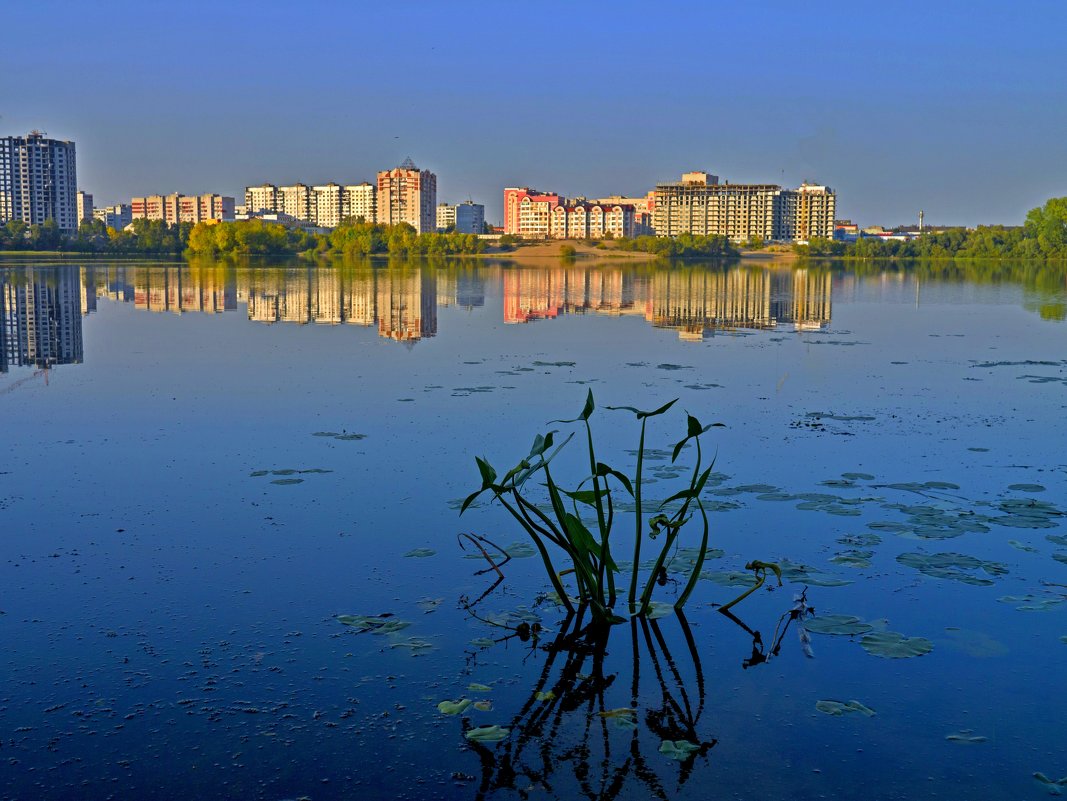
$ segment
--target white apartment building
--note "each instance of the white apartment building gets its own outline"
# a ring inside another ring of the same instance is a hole
[[[373,223],[377,222],[376,186],[368,182],[344,186],[343,198],[342,219],[361,218],[366,222]]]
[[[76,194],[76,214],[77,218],[76,223],[79,227],[83,221],[88,220],[90,221],[94,219],[93,199],[93,195],[79,190]]]
[[[456,221],[456,206],[445,203],[442,203],[437,205],[436,220],[436,226],[438,231],[444,231],[455,227]]]
[[[255,213],[261,211],[276,211],[278,199],[278,188],[271,184],[264,184],[259,186],[246,187],[245,192],[244,205],[247,213]]]
[[[313,190],[309,186],[301,184],[287,186],[278,187],[278,197],[274,211],[285,213],[297,219],[313,221],[313,211],[314,207]]]
[[[52,218],[61,230],[74,231],[78,224],[75,142],[49,139],[40,131],[31,131],[26,137],[0,137],[0,224],[12,220],[21,220],[29,224],[39,224]]]
[[[311,218],[316,225],[328,228],[336,228],[344,217],[343,210],[343,201],[344,189],[339,185],[332,182],[327,184],[314,186],[312,190],[312,198],[314,206]]]

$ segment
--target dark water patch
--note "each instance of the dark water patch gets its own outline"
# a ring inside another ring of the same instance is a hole
[[[831,420],[839,422],[848,422],[861,421],[865,422],[877,420],[874,416],[864,415],[841,415],[830,412],[825,412],[817,411],[815,412],[810,412],[805,415],[806,418],[818,421],[823,420]]]
[[[542,361],[536,360],[531,363],[535,367],[572,367],[576,366],[576,362],[570,361]]]
[[[1067,360],[1059,361],[1033,360],[1025,360],[1021,361],[998,361],[994,362],[990,361],[975,363],[972,366],[976,368],[990,368],[1014,366],[1044,366],[1057,367],[1063,365],[1067,365]]]
[[[671,363],[661,363],[656,365],[656,369],[668,371],[689,370],[694,368],[690,365],[682,365]]]

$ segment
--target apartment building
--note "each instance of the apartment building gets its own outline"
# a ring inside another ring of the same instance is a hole
[[[332,182],[327,184],[312,187],[313,214],[312,218],[317,225],[328,228],[336,228],[344,217],[343,208],[344,189],[338,184]]]
[[[550,231],[552,209],[559,205],[562,199],[558,193],[549,193],[527,187],[509,187],[504,189],[504,233],[529,238],[548,238]]]
[[[119,204],[112,206],[93,209],[93,217],[103,222],[105,226],[120,231],[132,222],[132,209],[130,204]]]
[[[656,234],[662,236],[676,236],[683,233],[707,236],[720,235],[738,243],[757,238],[767,241],[805,241],[812,236],[832,237],[835,196],[829,187],[805,184],[798,190],[787,190],[778,185],[718,183],[718,177],[704,172],[693,172],[682,175],[682,182],[657,184],[653,217]]]
[[[781,239],[804,242],[816,237],[830,239],[835,237],[835,225],[836,197],[834,191],[825,186],[803,183],[797,190],[783,190],[780,198],[781,210]]]
[[[439,232],[450,228],[458,233],[475,234],[482,234],[484,227],[484,206],[469,200],[453,205],[443,203],[438,205],[436,226]]]
[[[428,170],[421,170],[408,158],[403,164],[393,169],[380,171],[377,175],[377,222],[387,225],[410,224],[420,233],[430,233],[436,229],[436,175]]]
[[[209,220],[232,220],[234,216],[234,198],[210,193],[193,196],[187,196],[180,193],[173,193],[166,195],[153,195],[131,198],[130,213],[131,219],[143,219],[163,221],[169,225],[180,223],[197,223]]]
[[[611,237],[632,237],[634,233],[634,208],[630,205],[616,204],[612,205],[588,202],[557,206],[551,210],[549,236],[556,239],[575,239]]]
[[[285,213],[297,219],[313,221],[314,199],[312,187],[298,183],[294,185],[278,187],[278,195],[275,207],[273,211]]]
[[[78,224],[75,142],[47,138],[44,133],[34,130],[24,137],[0,137],[0,224],[13,220],[20,220],[32,225],[52,218],[61,230],[74,231]]]
[[[278,196],[278,187],[272,184],[264,184],[258,186],[246,187],[244,197],[245,213],[252,214],[263,211],[270,212],[277,212]]]
[[[80,226],[83,221],[94,219],[93,212],[93,195],[79,190],[76,194],[76,201],[75,205],[76,211],[76,226]]]
[[[373,223],[377,222],[377,190],[375,185],[367,182],[363,182],[359,184],[344,186],[342,204],[342,219],[355,219],[362,218],[364,222]]]
[[[643,196],[624,196],[618,195],[595,199],[592,202],[602,205],[627,205],[633,208],[634,219],[633,226],[633,236],[653,235],[655,232],[653,215],[655,206],[656,191],[651,191]]]

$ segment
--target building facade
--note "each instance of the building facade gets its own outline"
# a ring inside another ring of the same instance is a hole
[[[0,137],[0,224],[12,220],[20,220],[32,225],[53,219],[61,230],[74,231],[78,224],[75,142],[49,139],[42,132],[33,131],[24,137]]]
[[[367,182],[353,185],[346,185],[344,188],[342,204],[342,219],[357,219],[362,218],[365,223],[373,223],[377,221],[376,208],[377,189],[375,185]]]
[[[484,229],[484,206],[469,200],[462,203],[453,205],[442,203],[437,206],[436,225],[438,231],[453,230],[458,233],[473,234],[482,234]]]
[[[832,188],[806,184],[794,191],[770,184],[719,184],[717,176],[702,172],[684,173],[681,182],[657,184],[652,220],[658,236],[677,236],[684,233],[706,236],[724,236],[735,242],[744,242],[753,239],[768,241],[806,241],[814,236],[831,238],[833,234],[833,218],[836,202]]]
[[[551,212],[549,236],[556,239],[571,239],[602,238],[608,236],[615,238],[634,236],[634,206],[619,204],[605,204],[586,202],[575,204],[555,206]]]
[[[132,222],[132,210],[130,204],[118,204],[114,206],[93,209],[93,217],[103,222],[105,226],[120,231]]]
[[[509,187],[504,189],[504,233],[525,238],[545,238],[549,236],[552,209],[561,203],[562,199],[558,193],[548,193],[526,187]]]
[[[381,171],[377,174],[377,222],[387,225],[410,224],[420,233],[430,233],[436,230],[436,175],[428,170],[419,170],[411,160],[407,159],[402,165],[393,169]]]
[[[130,209],[131,219],[144,219],[162,221],[170,225],[181,223],[197,223],[209,220],[230,220],[234,218],[235,203],[234,198],[210,193],[194,196],[187,196],[180,193],[173,193],[168,195],[153,195],[131,198]]]
[[[76,194],[76,226],[80,226],[83,221],[92,221],[94,218],[93,199],[93,195],[79,190]]]
[[[328,228],[336,228],[344,217],[343,210],[344,189],[339,185],[332,182],[327,184],[312,187],[313,212],[312,219],[317,225]]]

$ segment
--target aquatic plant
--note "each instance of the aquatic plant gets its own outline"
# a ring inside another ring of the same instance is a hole
[[[483,493],[490,493],[517,521],[535,545],[557,597],[569,612],[576,608],[563,584],[563,577],[573,573],[579,606],[588,606],[594,619],[602,623],[618,623],[624,619],[613,611],[619,594],[615,576],[622,573],[612,555],[612,534],[616,519],[615,493],[623,492],[632,500],[634,529],[633,560],[629,568],[627,599],[630,614],[646,615],[651,609],[653,591],[665,575],[668,556],[678,544],[683,526],[698,514],[703,528],[690,573],[673,607],[681,610],[697,584],[708,548],[709,524],[706,509],[700,498],[715,462],[704,468],[701,436],[720,423],[704,425],[695,417],[687,414],[687,434],[674,445],[671,461],[676,462],[683,449],[692,442],[695,458],[687,487],[665,499],[647,516],[642,492],[647,420],[664,414],[676,403],[676,399],[650,412],[630,407],[605,407],[611,410],[632,412],[640,423],[636,468],[633,478],[597,459],[590,420],[596,406],[591,390],[579,417],[554,423],[581,424],[585,429],[589,471],[572,491],[561,488],[554,478],[549,464],[574,436],[572,432],[556,446],[556,429],[537,435],[527,456],[501,477],[485,457],[476,459],[483,486],[464,499],[461,514]],[[528,482],[537,475],[543,479],[550,504],[545,509],[531,499]],[[641,583],[641,551],[646,540],[659,544],[659,553]],[[557,570],[549,545],[561,551],[570,564],[564,571]],[[584,507],[589,522],[581,515]]]

